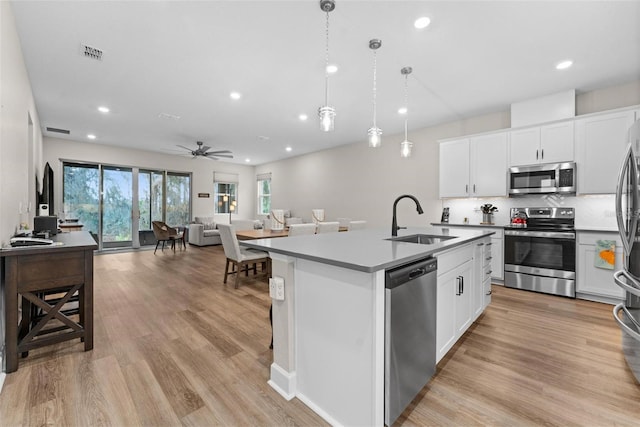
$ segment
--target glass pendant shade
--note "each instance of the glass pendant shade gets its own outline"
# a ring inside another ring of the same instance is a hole
[[[413,143],[405,139],[401,144],[401,157],[406,158],[410,157],[412,152]]]
[[[368,130],[368,146],[371,148],[376,148],[381,146],[381,138],[382,132],[381,128],[373,127]]]
[[[320,120],[321,130],[325,132],[334,131],[335,117],[336,113],[334,108],[329,106],[319,107],[318,113]]]

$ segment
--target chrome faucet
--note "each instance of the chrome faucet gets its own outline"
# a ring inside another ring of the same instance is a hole
[[[418,214],[423,214],[423,210],[417,198],[411,195],[406,194],[398,197],[394,202],[393,206],[392,227],[392,236],[397,236],[398,229],[406,229],[406,227],[400,227],[397,225],[397,221],[396,208],[399,201],[404,198],[410,198],[415,202]]]

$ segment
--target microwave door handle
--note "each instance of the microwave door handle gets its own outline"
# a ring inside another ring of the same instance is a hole
[[[638,209],[638,191],[637,187],[638,183],[638,170],[635,158],[635,154],[632,144],[630,144],[626,153],[619,173],[616,194],[616,215],[618,227],[626,254],[629,254],[635,238],[638,219],[636,213]],[[631,214],[629,229],[626,228],[624,213],[622,207],[622,200],[623,196],[624,182],[628,175],[630,179],[629,185],[631,188],[631,206],[627,206]]]

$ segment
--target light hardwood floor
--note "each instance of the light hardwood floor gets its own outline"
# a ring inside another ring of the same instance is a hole
[[[297,399],[287,402],[267,385],[271,360],[268,287],[264,281],[242,282],[238,290],[222,283],[225,259],[221,246],[200,248],[189,246],[188,250],[143,251],[95,256],[95,348],[85,354],[79,342],[68,342],[30,352],[29,358],[21,359],[19,371],[8,375],[0,399],[0,425],[112,426],[325,425],[323,421]],[[640,387],[626,366],[620,347],[620,333],[611,317],[612,306],[497,287],[493,285],[493,303],[438,366],[437,373],[397,422],[406,426],[439,425],[640,425]]]

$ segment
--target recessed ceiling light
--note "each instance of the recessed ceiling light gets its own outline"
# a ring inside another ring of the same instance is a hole
[[[107,113],[111,111],[110,110],[108,107],[103,106],[99,106],[98,109],[99,111],[103,113]]]
[[[414,23],[414,27],[417,29],[423,29],[430,25],[430,18],[426,17],[419,17]]]
[[[338,69],[337,65],[333,64],[329,64],[331,65],[327,65],[326,70],[327,73],[332,74],[337,72],[338,70]]]
[[[96,139],[96,135],[92,134],[88,134],[87,137],[89,139],[94,140]]]
[[[235,100],[239,100],[241,98],[241,94],[238,92],[231,92],[230,94],[230,98]]]
[[[556,65],[556,69],[561,70],[567,69],[569,68],[573,65],[573,61],[571,60],[567,60],[560,62]]]
[[[247,163],[249,163],[251,161],[250,158],[246,158],[245,161]]]
[[[402,107],[398,109],[398,113],[401,114],[407,114],[408,110],[406,107]]]
[[[287,152],[291,152],[292,151],[292,147],[288,146],[287,145],[286,150]]]
[[[300,114],[299,116],[299,120],[302,121],[306,121],[308,118],[309,117],[305,114]]]

